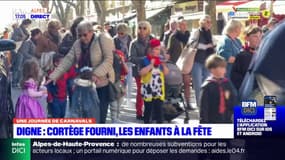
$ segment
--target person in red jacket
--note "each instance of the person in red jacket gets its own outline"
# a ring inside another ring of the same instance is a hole
[[[73,67],[56,81],[56,84],[51,84],[53,83],[48,84],[47,89],[48,87],[48,97],[47,99],[51,114],[53,118],[64,118],[65,116],[66,107],[67,101],[67,80],[71,79],[76,77],[76,73],[75,66],[73,66]],[[54,54],[53,59],[54,68],[58,66],[63,58],[64,56],[60,54]],[[48,74],[49,76],[53,71],[53,69],[49,71]]]

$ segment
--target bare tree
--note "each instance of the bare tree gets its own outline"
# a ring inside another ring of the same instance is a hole
[[[69,15],[73,8],[74,9],[75,9],[76,16],[83,16],[85,15],[86,7],[86,1],[82,0],[73,1],[75,0],[38,0],[41,5],[43,8],[47,8],[48,12],[51,13],[53,8],[55,8],[56,14],[58,17],[63,26],[66,26],[69,18]],[[50,4],[51,1],[52,2],[52,6],[53,7],[49,8]]]
[[[138,23],[140,21],[146,20],[146,13],[145,6],[146,0],[132,0],[132,2],[136,10],[137,14],[137,19]]]
[[[75,10],[76,16],[83,16],[85,15],[86,7],[86,1],[82,0],[77,0],[75,3],[74,0],[62,0],[62,2],[66,3],[68,5],[72,6]]]
[[[106,14],[107,10],[106,5],[106,1],[102,1],[94,0],[93,1],[97,15],[98,15],[98,22],[99,24],[103,24],[105,22],[106,18]]]
[[[58,0],[53,0],[52,2],[55,7],[57,17],[58,17],[60,22],[61,22],[63,26],[66,26],[68,21],[69,17],[68,17],[71,10],[71,4],[67,3],[66,4],[65,8],[62,2],[64,1]]]

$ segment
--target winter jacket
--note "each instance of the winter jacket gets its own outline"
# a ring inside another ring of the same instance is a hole
[[[27,39],[29,40],[24,41],[20,48],[19,47],[18,54],[22,54],[24,58],[24,60],[30,59],[34,57],[35,57],[36,47],[36,46],[32,40],[31,39]]]
[[[116,49],[121,50],[121,44],[120,40],[117,35],[114,37],[114,41],[115,47]],[[127,35],[128,39],[127,45],[129,49],[130,44],[132,40],[131,36],[129,35]],[[128,53],[124,53],[126,58],[127,56],[128,58]]]
[[[67,54],[76,40],[77,40],[76,37],[74,37],[69,31],[64,37],[60,45],[59,46],[59,53],[65,55]]]
[[[189,31],[186,31],[184,34],[180,31],[176,31],[176,32],[170,35],[167,47],[168,53],[170,56],[170,61],[173,61],[171,62],[176,63],[182,51],[189,39],[190,35]]]
[[[21,26],[17,28],[13,31],[11,38],[13,40],[17,42],[24,41],[28,39],[29,37],[28,31],[23,27]]]
[[[93,68],[93,71],[94,75],[98,77],[99,79],[96,83],[96,88],[107,86],[109,82],[109,80],[113,82],[114,82],[114,71],[112,65],[113,67],[113,52],[111,52],[115,49],[114,44],[112,38],[105,33],[101,33],[97,35],[94,32],[95,36],[92,42],[91,43],[90,52],[91,60],[91,64]],[[63,74],[69,70],[72,65],[77,64],[80,59],[81,53],[82,55],[81,46],[81,42],[79,38],[78,40],[76,40],[69,52],[64,58],[61,63],[50,76],[50,80],[51,79],[55,81]]]
[[[242,48],[242,44],[240,40],[237,38],[233,40],[228,36],[226,35],[225,34],[219,43],[217,47],[217,53],[223,57],[224,57],[227,62],[231,56],[237,57],[235,56],[240,53]],[[229,79],[231,71],[232,67],[232,63],[228,63],[227,68],[227,76]]]
[[[200,28],[195,32],[200,32],[197,40],[198,42],[197,46],[194,46],[197,48],[197,52],[195,56],[195,60],[193,61],[200,63],[204,65],[205,62],[208,57],[215,52],[214,49],[215,48],[205,48],[204,46],[208,44],[210,44],[214,45],[213,41],[213,37],[210,30],[206,31],[205,29],[201,28]],[[195,35],[195,34],[196,33],[192,34]]]
[[[51,84],[53,83],[48,84],[51,85],[47,87],[48,91],[48,99],[47,97],[48,102],[52,102],[54,97],[55,98],[62,100],[65,100],[67,96],[67,82],[68,80],[76,77],[76,75],[75,66],[72,66],[69,71],[65,73],[56,81],[56,85]],[[54,70],[51,70],[47,73],[50,75],[53,71]]]
[[[42,53],[47,52],[52,52],[50,51],[58,52],[58,45],[60,44],[56,44],[53,40],[52,42],[51,35],[47,32],[48,31],[44,32],[42,36],[37,40],[36,55],[36,57],[40,59],[42,54]]]
[[[200,107],[200,123],[232,123],[232,119],[233,109],[234,107],[237,103],[237,94],[235,89],[230,81],[226,78],[220,79],[218,80],[214,78],[211,77],[207,79],[206,80],[202,86],[200,102],[201,106]],[[222,89],[224,94],[225,111],[223,114],[219,113],[220,101],[220,97],[221,93],[220,86]]]
[[[150,40],[154,37],[150,36],[149,36],[145,42],[137,38],[132,41],[130,45],[129,56],[130,54],[130,61],[135,65],[132,70],[133,70],[133,76],[135,77],[139,76],[139,71],[143,63],[143,60],[146,55],[148,51],[147,52],[149,45],[149,40]]]
[[[253,53],[248,50],[245,50],[236,56],[236,59],[233,65],[231,73],[231,80],[236,88],[238,91],[240,87],[245,76],[247,72],[253,56]]]

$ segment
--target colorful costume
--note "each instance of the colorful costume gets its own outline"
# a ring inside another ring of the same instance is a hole
[[[18,118],[46,118],[46,115],[42,107],[37,99],[38,98],[47,95],[42,91],[38,91],[36,82],[32,79],[29,79],[29,80],[25,82],[23,90],[23,92],[19,98],[18,99],[16,106],[16,113],[15,117]]]

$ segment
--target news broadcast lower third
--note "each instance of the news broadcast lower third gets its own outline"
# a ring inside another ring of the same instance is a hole
[[[285,128],[285,75],[283,69],[285,44],[285,0],[242,0],[238,1],[228,0],[107,0],[103,1],[89,0],[80,1],[50,0],[2,0],[0,4],[1,21],[0,26],[0,160],[65,160],[70,159],[99,160],[165,160],[274,160],[284,158]]]

